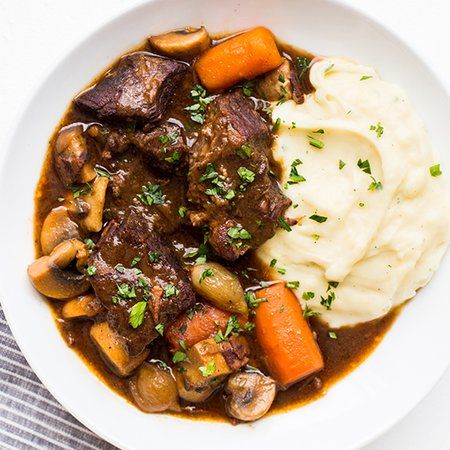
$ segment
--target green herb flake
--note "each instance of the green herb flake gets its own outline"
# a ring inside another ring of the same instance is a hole
[[[309,135],[307,136],[309,140],[309,145],[310,145],[316,148],[321,149],[324,147],[324,142],[320,140],[315,138],[315,137]]]
[[[150,263],[154,263],[158,262],[162,255],[161,252],[149,252],[148,255],[148,259]]]
[[[368,187],[368,190],[371,191],[382,190],[383,188],[383,186],[381,182],[380,181],[376,181],[374,177],[370,177],[372,178],[372,181]]]
[[[293,230],[283,217],[279,216],[277,218],[278,225],[283,229],[289,232]]]
[[[198,369],[201,373],[204,378],[212,376],[215,372],[216,370],[216,366],[215,361],[212,357],[206,366],[200,366]]]
[[[371,169],[370,162],[367,160],[358,159],[357,165],[364,173],[371,174]]]
[[[201,284],[203,280],[204,280],[208,277],[212,277],[214,276],[214,272],[213,269],[209,268],[206,268],[201,275],[200,279],[199,280],[199,284]]]
[[[90,276],[94,276],[95,275],[97,270],[95,266],[88,266],[86,270],[88,275]]]
[[[237,171],[240,178],[247,183],[252,183],[255,179],[255,173],[247,168],[245,167],[240,167]]]
[[[181,351],[177,351],[173,354],[172,361],[175,364],[177,364],[181,362],[189,362],[189,359],[185,352]]]
[[[329,330],[328,335],[331,339],[335,339],[336,341],[337,337],[337,336],[335,332],[334,331],[330,331]]]
[[[282,268],[277,268],[277,272],[282,275],[285,275],[286,273],[286,269]]]
[[[315,293],[310,291],[304,291],[302,295],[302,299],[306,301],[313,299],[315,297]]]
[[[250,290],[247,290],[244,295],[246,301],[249,308],[249,309],[253,310],[257,308],[260,304],[269,301],[265,298],[257,298],[255,292]]]
[[[341,170],[345,167],[346,163],[344,161],[340,160],[339,161],[339,170]]]
[[[186,215],[186,211],[187,213],[188,209],[186,206],[180,206],[178,210],[178,213],[181,218],[184,218]]]
[[[142,193],[137,195],[137,196],[142,203],[149,206],[154,205],[160,205],[164,204],[165,200],[165,194],[164,196],[159,184],[148,183],[147,185],[142,187]]]
[[[147,302],[143,301],[139,301],[134,305],[133,306],[130,311],[129,322],[131,326],[135,329],[139,327],[142,323],[144,319],[144,316],[147,305]]]
[[[96,172],[98,176],[105,177],[105,178],[110,179],[111,178],[111,174],[104,168],[100,166],[96,166],[95,168],[95,172]]]
[[[243,144],[237,151],[236,153],[243,159],[249,159],[251,155],[252,151],[252,146],[249,144]]]
[[[311,310],[313,309],[307,305],[306,304],[303,310],[303,317],[308,318],[316,316],[321,315],[321,313],[317,311]]]
[[[160,323],[155,326],[155,329],[162,337],[164,333],[164,324]]]
[[[320,304],[326,308],[327,310],[331,310],[332,303],[335,301],[336,297],[334,292],[329,292],[329,294],[325,297],[321,296],[321,299]]]
[[[300,285],[300,282],[298,281],[291,281],[286,283],[286,287],[288,287],[290,289],[298,289]]]
[[[250,332],[252,332],[255,328],[255,324],[251,322],[246,322],[244,326],[245,331]]]
[[[248,240],[252,237],[250,233],[244,228],[240,226],[236,226],[238,227],[230,227],[227,232],[227,234],[229,237],[228,242],[230,243],[234,240],[240,239],[244,240]]]
[[[90,253],[93,249],[95,245],[94,241],[92,239],[88,238],[86,240],[85,238],[83,242],[87,245],[88,250]]]
[[[371,131],[375,131],[377,138],[379,138],[383,135],[384,131],[384,129],[380,122],[378,122],[377,125],[371,125],[370,128]]]
[[[132,261],[131,262],[131,267],[133,267],[137,265],[141,260],[141,258],[139,257],[134,257]]]
[[[71,189],[73,193],[73,199],[76,199],[82,196],[86,195],[91,192],[92,188],[90,184],[89,183],[85,183],[87,184],[81,185],[72,186]]]
[[[243,84],[242,90],[245,96],[251,96],[253,93],[255,85],[255,82],[253,81],[248,81]]]
[[[172,154],[171,156],[164,158],[165,160],[166,161],[170,163],[175,165],[179,163],[181,158],[180,154],[179,152],[175,150]]]
[[[310,216],[309,219],[313,220],[319,223],[323,223],[327,221],[328,218],[324,216],[316,215],[318,214],[314,214]]]
[[[115,268],[116,271],[123,274],[125,272],[125,268],[123,264],[120,263],[116,265]]]
[[[442,172],[440,168],[440,164],[438,164],[431,166],[429,169],[430,175],[433,177],[437,177],[442,175]]]
[[[305,177],[304,177],[298,173],[298,171],[297,166],[303,163],[299,159],[295,159],[291,165],[290,173],[289,178],[287,182],[289,184],[295,184],[306,181]]]
[[[207,105],[213,101],[214,97],[209,96],[205,88],[199,84],[193,86],[191,92],[191,96],[194,102],[191,106],[186,107],[185,110],[189,112],[191,120],[196,123],[203,124],[206,117],[206,109]]]
[[[179,294],[179,290],[176,286],[171,283],[167,284],[164,290],[164,294],[166,298],[168,298],[172,296],[175,296]]]
[[[300,79],[306,74],[308,69],[309,69],[311,63],[307,58],[301,57],[296,57],[295,61],[299,79]]]
[[[275,267],[275,266],[277,263],[277,259],[272,259],[270,262],[270,267]]]
[[[373,78],[373,76],[366,75],[362,75],[364,76],[361,76],[360,81],[362,81],[367,80]]]
[[[273,125],[272,130],[273,133],[276,133],[279,129],[281,123],[281,119],[279,118],[277,118]]]

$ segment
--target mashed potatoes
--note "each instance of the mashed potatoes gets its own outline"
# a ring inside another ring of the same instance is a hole
[[[279,122],[279,136],[274,145],[274,156],[283,166],[282,179],[285,194],[294,202],[285,215],[298,221],[290,233],[282,229],[258,250],[258,254],[267,264],[271,263],[278,278],[301,283],[296,292],[304,307],[308,305],[310,311],[320,312],[323,320],[334,328],[371,320],[386,314],[392,307],[414,296],[417,289],[425,285],[437,268],[449,241],[450,219],[448,191],[443,179],[430,173],[430,167],[437,164],[424,127],[400,88],[381,80],[372,68],[335,58],[328,58],[313,64],[310,77],[315,90],[301,106],[290,100],[274,108],[273,120]],[[440,172],[436,166],[431,172],[437,176]]]

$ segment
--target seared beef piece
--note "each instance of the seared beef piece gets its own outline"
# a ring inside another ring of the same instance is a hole
[[[244,336],[231,336],[228,341],[224,342],[220,344],[221,350],[226,362],[232,371],[236,371],[247,364],[249,360],[250,350],[247,340]]]
[[[105,150],[113,154],[124,152],[132,145],[136,148],[148,159],[151,166],[156,168],[165,173],[173,173],[175,168],[184,167],[186,163],[188,149],[185,140],[182,128],[174,123],[167,122],[149,132],[127,132],[113,131],[109,133],[107,137]]]
[[[292,202],[280,192],[275,181],[269,174],[269,164],[267,156],[270,152],[271,138],[269,126],[253,108],[253,103],[238,90],[221,96],[209,105],[205,122],[190,156],[190,161],[188,198],[198,209],[190,214],[190,219],[195,226],[208,225],[210,230],[209,240],[216,253],[227,260],[234,260],[251,248],[256,248],[274,235],[278,218]]]
[[[93,114],[100,119],[108,119],[147,122],[153,122],[159,120],[163,115],[176,87],[180,82],[188,67],[181,63],[142,52],[136,52],[123,57],[116,68],[109,72],[93,87],[77,96],[75,100],[76,107]]]
[[[111,222],[94,249],[88,264],[96,268],[96,273],[90,279],[97,297],[108,311],[107,320],[111,327],[123,337],[130,355],[136,355],[142,352],[147,345],[159,335],[154,327],[158,324],[168,325],[180,313],[193,306],[195,302],[195,296],[190,284],[188,276],[162,237],[154,230],[151,220],[135,207],[131,207],[128,215],[124,220]],[[142,324],[134,328],[130,324],[130,312],[133,304],[148,299]],[[133,263],[134,258],[141,258],[138,262]]]

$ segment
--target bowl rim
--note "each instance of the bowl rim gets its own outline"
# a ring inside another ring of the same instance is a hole
[[[140,0],[130,7],[126,7],[120,10],[112,17],[102,22],[94,29],[81,37],[63,54],[57,54],[41,77],[36,80],[27,97],[22,103],[11,122],[11,126],[3,142],[5,148],[0,157],[0,177],[6,169],[6,161],[14,142],[14,137],[21,122],[29,107],[34,101],[42,87],[52,75],[57,68],[71,58],[80,48],[110,27],[143,9],[149,4],[155,4],[172,1],[170,0]],[[53,386],[48,387],[45,371],[36,365],[31,356],[30,357],[17,329],[14,320],[10,320],[10,314],[6,300],[3,276],[0,271],[0,301],[9,327],[19,348],[33,371],[45,387],[56,400],[60,404],[76,419],[106,441],[120,448],[126,448],[123,443],[106,434],[102,428],[92,423],[71,407],[59,393],[55,393]],[[446,357],[445,366],[441,372],[435,373],[431,380],[418,397],[399,414],[395,418],[384,423],[365,436],[346,448],[349,450],[358,449],[372,442],[385,433],[408,415],[430,392],[443,376],[450,365],[450,353]],[[376,17],[367,13],[354,4],[350,4],[343,0],[321,0],[322,2],[339,7],[350,12],[359,19],[373,24],[387,35],[392,38],[408,50],[418,61],[425,62],[422,54],[410,45],[408,41],[389,28]],[[438,88],[447,94],[447,102],[449,97],[448,83],[435,72],[432,67],[428,66],[428,74],[433,80]],[[277,413],[278,417],[285,413]]]

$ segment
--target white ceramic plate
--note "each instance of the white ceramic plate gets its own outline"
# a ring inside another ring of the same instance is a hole
[[[450,361],[448,322],[450,304],[448,300],[450,259],[446,257],[432,282],[409,304],[373,355],[355,371],[332,388],[325,397],[304,407],[286,413],[270,416],[252,425],[231,426],[224,423],[192,421],[167,416],[143,414],[105,386],[64,343],[57,330],[48,307],[27,281],[26,267],[33,259],[33,195],[43,161],[48,139],[73,96],[114,59],[144,39],[146,35],[186,25],[205,25],[212,32],[231,31],[264,24],[284,41],[317,53],[345,55],[376,67],[384,78],[404,86],[425,121],[444,167],[450,167],[450,156],[446,148],[450,139],[448,120],[450,109],[445,90],[422,62],[404,43],[368,18],[340,4],[324,0],[167,0],[149,2],[124,14],[86,39],[52,70],[31,99],[11,136],[0,178],[0,245],[2,256],[0,264],[1,300],[9,323],[19,345],[33,369],[56,398],[78,419],[105,439],[120,447],[133,450],[153,448],[188,449],[206,446],[216,449],[247,448],[267,449],[299,447],[310,450],[347,449],[357,448],[376,437],[401,418],[423,398],[442,374]]]

